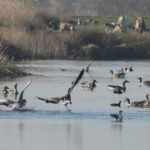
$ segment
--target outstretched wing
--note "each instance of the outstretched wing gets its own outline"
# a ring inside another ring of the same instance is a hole
[[[118,119],[118,114],[110,114],[110,116],[116,119]]]
[[[20,102],[23,98],[23,96],[24,92],[31,83],[32,80],[29,80],[24,88],[21,92],[19,98],[18,102],[19,100]]]
[[[89,62],[86,67],[85,70],[87,72],[89,72],[89,68],[92,63],[93,62]]]
[[[68,93],[69,95],[71,93],[73,89],[77,84],[83,76],[84,72],[84,69],[82,69],[79,74],[72,86],[73,87],[69,88]]]
[[[0,105],[4,105],[8,107],[9,106],[12,104],[16,103],[15,102],[9,99],[0,99]]]
[[[55,104],[59,103],[60,99],[61,98],[55,98],[47,99],[39,97],[35,97],[38,99],[47,103],[51,103]]]

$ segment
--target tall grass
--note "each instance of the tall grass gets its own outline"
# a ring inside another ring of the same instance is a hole
[[[70,33],[59,33],[58,28],[62,17],[53,15],[49,10],[45,10],[41,8],[37,8],[30,3],[26,3],[19,0],[1,0],[0,3],[0,43],[1,47],[0,52],[6,55],[9,59],[14,58],[15,60],[30,59],[40,59],[59,58],[63,58],[67,59],[72,58],[76,59],[79,58],[102,59],[150,59],[150,33],[139,34],[132,32],[116,34],[112,33],[108,34],[95,27],[90,27],[78,28],[76,32]],[[56,32],[51,32],[49,27],[49,23],[53,23],[56,29]]]

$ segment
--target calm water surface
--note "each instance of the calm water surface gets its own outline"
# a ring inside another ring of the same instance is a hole
[[[137,78],[141,76],[145,80],[150,80],[150,62],[146,61],[132,61],[128,62],[124,61],[94,61],[90,68],[90,72],[84,75],[82,81],[91,81],[94,79],[98,80],[97,86],[93,92],[89,91],[82,91],[80,83],[77,85],[72,92],[72,105],[68,107],[73,111],[69,112],[60,104],[56,105],[43,103],[34,97],[39,96],[47,98],[65,95],[72,82],[76,77],[82,68],[86,66],[88,62],[86,61],[73,61],[54,60],[50,61],[37,61],[25,62],[17,65],[26,67],[26,71],[32,73],[34,76],[12,79],[6,78],[1,80],[0,85],[1,90],[5,84],[12,88],[14,83],[18,81],[18,90],[21,91],[26,83],[31,77],[32,83],[25,92],[24,96],[28,101],[25,111],[21,112],[11,112],[1,105],[0,110],[0,149],[7,150],[13,149],[16,150],[50,150],[48,149],[57,150],[97,150],[101,149],[108,150],[128,150],[132,149],[141,150],[149,150],[150,148],[149,144],[150,134],[150,108],[127,108],[125,103],[123,103],[121,108],[110,107],[110,103],[117,102],[127,97],[128,97],[132,100],[141,100],[145,99],[145,94],[150,91],[150,89],[146,87],[139,87]],[[122,68],[129,67],[131,63],[133,66],[134,72],[127,73],[126,78],[130,82],[127,86],[127,90],[124,94],[120,95],[113,94],[107,87],[108,84],[116,84],[121,85],[124,79],[110,79],[108,73],[110,69],[116,70]],[[123,110],[124,119],[122,123],[117,123],[110,117],[110,113],[116,113],[120,110]],[[63,72],[59,69],[62,68],[67,69],[67,71]],[[9,97],[12,99],[15,97],[11,96]],[[3,95],[0,96],[2,99]]]

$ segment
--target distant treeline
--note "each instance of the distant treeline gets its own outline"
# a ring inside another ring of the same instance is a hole
[[[142,15],[149,15],[150,13],[150,1],[148,0],[30,0],[33,2],[36,4],[37,4],[37,2],[47,8],[50,8],[54,13],[67,15],[84,16],[90,15],[95,16],[102,16],[102,15],[106,16],[112,15],[116,16],[123,15],[133,16]],[[26,1],[28,0],[23,0]]]

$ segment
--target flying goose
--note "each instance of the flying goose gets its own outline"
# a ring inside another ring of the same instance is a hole
[[[19,98],[17,102],[9,99],[0,99],[0,105],[2,105],[6,106],[10,108],[10,110],[17,111],[23,110],[23,108],[25,105],[27,101],[25,101],[27,100],[23,98],[24,91],[25,91],[27,87],[31,84],[31,80],[29,80],[24,88],[21,92],[19,96]]]
[[[122,84],[124,86],[114,85],[108,85],[108,88],[111,90],[116,91],[114,90],[119,90],[125,92],[126,90],[126,83],[130,83],[129,82],[128,80],[124,80]]]
[[[70,111],[72,110],[69,110],[68,105],[68,104],[72,104],[71,99],[71,93],[73,89],[78,83],[82,77],[85,71],[86,70],[82,69],[79,74],[75,81],[74,83],[73,81],[73,84],[68,90],[67,94],[64,96],[60,97],[56,97],[49,99],[42,98],[40,97],[35,97],[38,99],[47,103],[57,104],[61,101],[63,101],[63,105],[67,108],[67,111]]]
[[[122,122],[123,118],[122,112],[124,111],[119,111],[118,114],[110,114],[111,117],[115,118],[117,122]]]
[[[123,72],[123,71],[115,73],[114,75],[113,70],[108,71],[111,73],[110,78],[125,78],[126,73]]]
[[[118,102],[120,103],[113,103],[109,105],[111,106],[116,106],[121,107],[121,101]]]
[[[145,85],[146,86],[150,87],[150,80],[144,81],[142,81],[142,77],[140,77],[138,78],[139,82],[138,85],[141,86]]]

